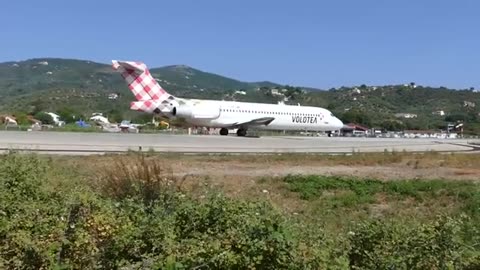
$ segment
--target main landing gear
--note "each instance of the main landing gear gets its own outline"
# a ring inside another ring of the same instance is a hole
[[[226,128],[221,128],[220,131],[220,135],[225,136],[227,136],[229,132],[230,131]]]
[[[247,130],[242,128],[239,128],[237,131],[237,136],[242,136],[240,137],[246,136],[247,132]]]
[[[247,129],[241,128],[240,127],[237,131],[237,136],[244,137],[242,136],[246,136],[247,132]],[[227,136],[229,134],[229,130],[226,128],[221,128],[219,133],[223,136]]]

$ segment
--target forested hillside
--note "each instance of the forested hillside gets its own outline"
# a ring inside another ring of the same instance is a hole
[[[186,97],[274,103],[282,101],[288,104],[314,105],[329,108],[344,121],[396,130],[403,129],[433,129],[446,127],[447,122],[465,121],[467,131],[474,133],[479,131],[480,93],[473,89],[461,89],[433,88],[426,86],[418,86],[414,84],[383,86],[368,86],[364,85],[331,89],[327,91],[304,87],[284,86],[270,82],[244,82],[199,70],[183,65],[176,65],[150,69],[151,73],[164,88],[174,95]],[[81,115],[89,115],[93,112],[103,112],[115,121],[124,118],[141,120],[142,114],[128,110],[129,104],[133,97],[119,74],[113,71],[110,65],[81,60],[43,58],[17,62],[0,63],[0,112],[7,114],[25,114],[43,111],[67,111]],[[416,116],[408,119],[398,114],[408,114]]]

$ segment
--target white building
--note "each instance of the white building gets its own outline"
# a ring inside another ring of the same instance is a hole
[[[60,116],[56,114],[51,112],[47,112],[47,114],[51,116],[53,120],[55,125],[58,126],[64,126],[65,124],[65,122],[60,120]]]
[[[248,94],[244,91],[235,91],[235,94],[245,95]]]
[[[108,99],[113,100],[114,100],[118,99],[119,95],[115,93],[111,93],[108,95]]]
[[[433,115],[445,116],[445,112],[442,110],[438,111],[432,112]]]
[[[90,121],[93,121],[100,124],[110,124],[109,120],[107,119],[109,118],[107,118],[102,115],[97,114],[97,115],[92,116],[90,119]]]
[[[7,116],[3,117],[0,117],[0,122],[1,124],[2,120],[1,122],[2,119],[4,123],[6,126],[17,126],[18,124],[16,120],[13,117]]]
[[[394,117],[401,118],[409,119],[413,118],[417,118],[417,114],[409,113],[398,113],[394,115],[396,116]]]
[[[476,106],[475,102],[468,101],[464,101],[464,107],[473,108]]]

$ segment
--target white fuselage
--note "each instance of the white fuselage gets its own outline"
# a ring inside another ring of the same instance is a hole
[[[250,126],[251,129],[278,130],[297,130],[320,131],[335,131],[343,128],[343,123],[328,110],[318,107],[277,104],[254,103],[227,101],[203,100],[198,100],[182,99],[188,105],[199,109],[193,110],[199,113],[193,113],[192,117],[184,119],[191,125],[218,128],[228,127],[234,124],[247,122],[251,120],[266,117],[275,118],[272,122],[267,125]]]

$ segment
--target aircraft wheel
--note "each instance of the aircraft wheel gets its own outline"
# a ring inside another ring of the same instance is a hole
[[[225,136],[227,136],[229,132],[230,131],[226,128],[221,128],[220,131],[220,135]]]
[[[241,128],[237,130],[237,136],[246,136],[247,130],[242,128]]]
[[[332,137],[332,132],[328,131],[330,132],[327,132],[328,137]]]

